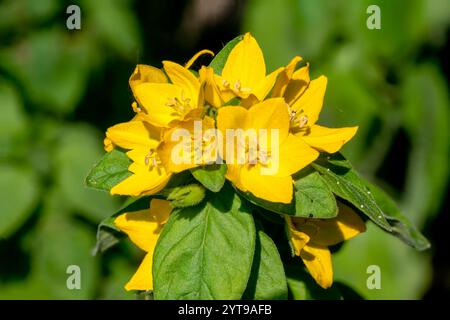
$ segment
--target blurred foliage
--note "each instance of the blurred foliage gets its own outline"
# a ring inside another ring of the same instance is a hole
[[[444,0],[417,0],[406,2],[398,0],[368,0],[354,2],[322,0],[317,1],[295,0],[270,1],[266,0],[252,0],[248,3],[243,29],[252,32],[261,44],[265,53],[269,70],[280,64],[287,64],[292,56],[298,54],[311,64],[312,75],[325,74],[329,80],[321,122],[333,126],[359,125],[358,135],[345,148],[344,152],[367,178],[375,181],[396,196],[402,209],[422,228],[438,213],[445,194],[448,176],[449,135],[450,115],[447,84],[437,62],[426,58],[425,49],[443,47],[450,20],[449,2]],[[352,287],[368,298],[418,298],[422,296],[431,278],[430,261],[430,252],[418,253],[371,226],[366,233],[351,241],[334,255],[335,278]],[[366,286],[366,268],[372,264],[379,265],[382,273],[382,290],[369,290]],[[366,8],[371,4],[379,5],[381,12],[381,30],[369,30],[366,26]]]
[[[123,199],[113,199],[108,194],[85,188],[83,182],[88,170],[102,155],[102,132],[106,126],[122,121],[130,112],[131,94],[127,86],[127,77],[137,62],[152,63],[151,59],[140,61],[143,43],[150,39],[155,52],[177,54],[177,49],[159,29],[154,29],[160,21],[163,28],[181,24],[181,15],[173,10],[176,6],[151,3],[152,12],[138,12],[135,1],[123,0],[70,1],[48,0],[2,0],[0,4],[0,215],[0,298],[78,298],[135,298],[122,289],[142,257],[127,241],[100,257],[92,255],[97,224],[119,208]],[[312,75],[325,74],[329,79],[322,122],[331,126],[360,125],[358,136],[346,147],[345,154],[367,178],[374,180],[396,196],[402,209],[421,227],[433,220],[444,198],[448,175],[449,106],[448,87],[438,61],[429,58],[428,52],[443,47],[450,21],[448,0],[415,0],[407,2],[396,0],[364,0],[350,3],[342,0],[247,0],[241,30],[252,32],[262,46],[269,69],[285,64],[297,53],[310,63]],[[367,298],[418,298],[426,289],[431,275],[430,252],[419,253],[370,225],[367,233],[349,242],[334,255],[335,277],[340,282],[353,288]],[[70,31],[66,27],[66,7],[77,3],[81,8],[82,29]],[[382,290],[368,290],[366,267],[371,264],[380,265],[382,272]],[[82,290],[68,290],[66,268],[73,264],[81,266]],[[381,7],[381,30],[368,30],[366,9],[372,3]]]
[[[102,219],[118,209],[121,201],[106,194],[85,188],[83,181],[90,168],[102,155],[102,132],[90,124],[78,122],[74,113],[81,103],[87,103],[93,110],[97,106],[83,101],[93,73],[101,73],[111,59],[133,61],[141,43],[137,19],[129,1],[75,1],[82,9],[82,31],[69,31],[66,27],[66,8],[71,3],[55,0],[36,1],[24,0],[9,0],[0,2],[0,106],[2,113],[0,123],[0,298],[76,299],[97,298],[125,298],[134,296],[124,294],[123,285],[134,269],[133,260],[127,253],[115,255],[109,260],[93,256],[96,226]],[[67,267],[74,264],[81,268],[81,290],[68,290],[66,286]],[[127,90],[125,77],[123,89]]]

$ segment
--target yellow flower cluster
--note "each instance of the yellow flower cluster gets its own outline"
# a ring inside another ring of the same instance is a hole
[[[206,49],[195,55],[185,66],[165,60],[161,69],[146,65],[138,65],[128,81],[135,99],[132,106],[136,114],[131,121],[115,125],[106,131],[105,150],[110,151],[116,146],[127,150],[127,156],[133,161],[128,170],[133,174],[112,188],[111,194],[136,196],[156,194],[164,188],[172,174],[210,163],[206,158],[197,159],[194,150],[189,156],[192,161],[178,162],[172,159],[178,145],[170,138],[176,130],[182,129],[194,134],[196,122],[200,121],[203,129],[214,128],[224,133],[230,129],[277,130],[278,136],[275,143],[269,147],[257,143],[258,154],[251,163],[240,163],[236,161],[237,154],[221,154],[227,166],[226,178],[236,187],[257,197],[272,202],[291,203],[293,195],[293,182],[292,175],[316,160],[320,152],[335,153],[356,134],[357,127],[339,128],[329,128],[316,124],[321,110],[328,80],[324,75],[312,80],[309,76],[309,64],[297,69],[297,64],[303,59],[297,56],[287,65],[267,74],[263,54],[256,40],[248,32],[232,49],[220,74],[216,74],[211,67],[203,66],[196,72],[189,69],[200,54],[213,54]],[[312,275],[321,286],[330,287],[332,279],[331,262],[327,246],[352,237],[363,230],[364,224],[355,216],[342,209],[338,217],[324,223],[286,217],[288,230],[295,253],[301,257]],[[116,225],[129,235],[131,239],[148,253],[141,267],[126,288],[132,290],[146,290],[152,288],[151,268],[153,250],[160,229],[171,211],[170,205],[163,200],[152,200],[150,209],[144,212],[130,213],[119,216],[116,220]],[[199,144],[193,139],[193,150],[207,147],[201,138]],[[321,235],[327,231],[336,236],[323,243]],[[229,137],[225,135],[225,146],[235,143],[236,136]],[[277,165],[272,174],[262,174],[261,170]],[[277,164],[270,160],[275,148],[277,152]],[[252,149],[246,144],[243,148],[249,155]],[[215,110],[216,117],[211,117],[210,109]],[[136,215],[145,220],[139,224]],[[152,233],[151,241],[144,234]],[[156,214],[159,209],[162,213],[158,219]]]
[[[188,69],[199,55],[212,52],[204,50],[193,57],[185,66],[169,61],[163,61],[163,70],[147,65],[138,65],[130,78],[129,83],[136,101],[132,104],[136,115],[131,121],[113,126],[106,131],[105,147],[108,152],[115,146],[128,150],[127,155],[133,162],[129,169],[134,174],[112,188],[110,193],[133,196],[154,194],[164,188],[171,175],[206,163],[194,160],[187,163],[177,163],[171,159],[176,143],[169,139],[173,131],[181,128],[193,133],[195,121],[202,121],[203,128],[218,128],[222,133],[229,129],[276,129],[279,133],[277,148],[279,152],[278,169],[274,174],[261,174],[261,167],[272,165],[263,159],[247,165],[237,164],[223,155],[228,167],[227,178],[238,188],[268,201],[286,203],[291,202],[293,185],[291,175],[314,161],[321,151],[332,153],[337,151],[355,135],[357,127],[332,129],[317,125],[328,80],[323,76],[313,80],[309,79],[309,64],[296,70],[296,66],[302,59],[297,56],[286,66],[282,67],[267,75],[263,54],[255,39],[248,32],[229,54],[221,75],[217,75],[211,67],[202,66],[197,74]],[[218,115],[216,121],[205,114],[205,108],[216,108]],[[226,105],[237,98],[240,102],[238,106]],[[225,145],[233,143],[225,138]]]

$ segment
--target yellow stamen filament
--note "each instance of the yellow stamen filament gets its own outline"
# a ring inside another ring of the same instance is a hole
[[[307,124],[308,122],[308,118],[306,115],[302,114],[303,112],[303,110],[302,109],[298,114],[296,110],[292,110],[289,106],[288,109],[288,111],[290,115],[290,126],[294,128],[297,127],[300,129],[304,128]]]
[[[149,166],[150,169],[154,168],[158,168],[161,164],[161,161],[156,152],[154,149],[150,149],[148,154],[145,156],[144,161],[146,166]]]
[[[176,97],[169,98],[167,104],[166,102],[166,106],[168,106],[174,109],[174,110],[178,115],[183,116],[187,114],[192,108],[190,104],[191,100],[190,98],[185,98],[183,92],[182,92],[180,98]]]
[[[222,81],[222,85],[227,89],[234,91],[236,94],[243,93],[248,93],[252,91],[252,88],[242,87],[241,84],[239,80],[236,80],[232,87],[231,87],[229,82],[227,80],[223,79]]]
[[[238,163],[242,163],[246,164],[250,166],[258,164],[258,163],[264,166],[268,165],[271,159],[271,154],[270,150],[264,149],[258,144],[256,136],[255,138],[254,136],[251,145],[247,140],[243,145],[242,141],[238,140],[238,146],[239,150],[244,150],[243,159],[238,160]],[[248,160],[248,162],[245,161]]]

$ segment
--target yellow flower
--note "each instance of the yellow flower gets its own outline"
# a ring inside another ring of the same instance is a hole
[[[163,226],[167,221],[172,210],[172,208],[169,201],[158,199],[152,199],[150,205],[149,209],[125,213],[120,215],[115,219],[114,223],[122,232],[126,233],[133,243],[146,252],[146,254],[138,269],[129,282],[125,286],[125,290],[153,290],[152,266],[153,262],[153,254],[155,247]]]
[[[238,156],[239,152],[234,152],[233,159],[224,151],[224,157],[228,166],[227,178],[243,191],[248,191],[257,197],[273,202],[290,203],[293,195],[293,181],[291,175],[295,173],[316,159],[319,153],[300,139],[289,132],[289,116],[286,104],[282,98],[273,98],[254,105],[248,109],[237,106],[226,106],[219,109],[217,120],[217,127],[225,137],[225,145],[233,145],[245,151],[244,158],[250,160],[242,164]],[[236,136],[227,137],[226,129],[235,129],[252,130],[259,133],[261,129],[267,131],[267,143],[262,143],[265,139],[257,139],[256,146],[257,152],[251,151],[248,136],[245,140],[245,146],[240,145]],[[278,141],[270,139],[272,131],[276,131],[278,135]]]
[[[220,93],[221,101],[226,102],[235,97],[241,98],[241,105],[249,106],[258,101],[262,101],[272,89],[278,75],[284,68],[280,68],[266,76],[266,68],[263,54],[256,40],[250,33],[246,33],[241,41],[231,50],[224,67],[221,75],[214,75],[214,81]]]
[[[159,129],[146,122],[138,114],[133,120],[110,127],[106,132],[105,147],[109,150],[115,145],[128,150],[127,155],[133,162],[128,168],[133,174],[116,185],[110,190],[111,194],[129,195],[132,196],[147,195],[156,193],[163,189],[169,180],[171,175],[162,164],[159,156],[157,150],[160,140],[161,133]]]
[[[324,288],[329,288],[333,282],[333,271],[330,251],[328,247],[349,239],[366,230],[365,225],[361,218],[348,207],[339,203],[339,213],[337,217],[332,219],[311,219],[285,216],[287,228],[288,237],[294,251],[295,255],[300,256],[311,275],[320,286]]]
[[[201,120],[193,119],[177,123],[176,127],[164,130],[162,137],[162,141],[157,150],[158,155],[168,171],[177,173],[186,170],[202,165],[214,162],[217,158],[218,154],[216,154],[212,151],[208,152],[208,148],[215,148],[215,141],[208,141],[205,134],[206,130],[215,128],[215,123],[213,118],[206,116]],[[202,128],[195,128],[199,126]]]
[[[171,82],[170,83],[163,71],[154,67],[142,65],[138,65],[130,78],[130,86],[139,105],[137,109],[138,112],[142,111],[144,119],[156,127],[170,127],[178,122],[192,118],[199,118],[203,110],[203,92],[201,84],[199,80],[189,69],[171,61],[163,61],[164,70]]]
[[[351,139],[356,133],[358,127],[330,128],[322,126],[316,124],[322,107],[327,83],[327,77],[321,76],[314,80],[310,80],[309,73],[309,64],[295,71],[297,63],[301,61],[301,57],[294,57],[278,78],[276,83],[272,92],[272,96],[277,97],[283,97],[289,106],[291,132],[300,137],[309,145],[319,151],[324,152],[333,153],[339,151],[343,145]]]

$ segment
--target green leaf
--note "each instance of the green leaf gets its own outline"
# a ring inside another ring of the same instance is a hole
[[[308,169],[305,169],[294,176],[294,190],[293,201],[289,204],[276,203],[257,198],[249,192],[243,192],[239,191],[244,197],[254,204],[262,207],[267,210],[275,212],[280,214],[284,214],[301,217],[318,218],[326,219],[327,218],[333,218],[337,216],[338,210],[335,198],[327,184],[318,173]]]
[[[9,165],[0,165],[0,195],[0,239],[9,237],[12,234],[26,221],[33,211],[36,204],[38,193],[38,187],[37,178],[33,172],[29,170]]]
[[[97,189],[109,191],[112,187],[131,175],[131,173],[127,170],[131,162],[127,156],[124,152],[116,149],[115,149],[110,152],[105,154],[101,160],[92,168],[86,179],[87,186]]]
[[[387,231],[393,231],[382,211],[376,202],[374,198],[366,186],[364,180],[353,169],[349,161],[347,161],[341,154],[337,153],[332,155],[322,157],[311,165],[322,174],[323,179],[327,182],[331,190],[338,196],[348,201],[361,211],[379,226]]]
[[[390,197],[382,190],[376,186],[366,182],[367,186],[390,224],[392,228],[391,233],[409,245],[418,250],[424,250],[430,248],[430,243],[411,222],[406,216],[401,213],[394,200]]]
[[[301,213],[300,216],[307,216],[317,218],[332,218],[337,216],[338,210],[334,196],[328,186],[317,172],[312,172],[305,176],[302,176],[297,179],[294,175],[294,178],[296,213]]]
[[[220,52],[216,55],[212,61],[211,61],[209,66],[213,68],[214,72],[220,76],[227,60],[228,56],[232,50],[236,45],[238,43],[244,38],[240,35],[228,42]]]
[[[283,300],[287,299],[287,285],[283,265],[277,247],[269,236],[261,230],[258,230],[256,239],[254,260],[253,261],[251,273],[243,299],[248,300]]]
[[[225,182],[225,175],[228,167],[224,164],[215,164],[206,166],[192,169],[191,168],[191,172],[195,179],[208,189],[214,192],[220,191],[223,186]]]
[[[197,206],[175,210],[164,227],[155,249],[153,269],[155,299],[240,299],[246,287],[250,274],[255,246],[255,228],[253,218],[247,209],[230,186],[226,185],[220,194],[211,194],[208,200]]]
[[[298,264],[294,265],[290,264],[285,266],[286,268],[287,283],[288,285],[290,297],[295,300],[342,300],[343,298],[341,294],[334,284],[331,288],[325,289],[321,288],[314,280],[308,272],[304,268],[299,259]]]

